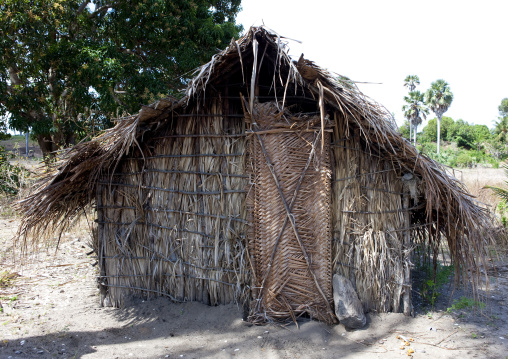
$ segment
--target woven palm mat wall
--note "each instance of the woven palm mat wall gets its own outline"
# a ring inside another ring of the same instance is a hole
[[[326,132],[324,137],[326,145],[322,148],[321,143],[321,132],[317,130],[312,132],[286,132],[254,135],[250,141],[252,174],[254,179],[254,185],[250,195],[253,225],[249,241],[249,246],[254,269],[253,301],[251,305],[250,320],[254,322],[294,320],[305,313],[314,318],[330,323],[336,320],[331,310],[332,294],[331,264],[330,165],[329,145],[330,135]],[[279,193],[283,194],[290,216]],[[291,216],[294,220],[296,231],[292,224]],[[299,188],[294,199],[294,192]]]

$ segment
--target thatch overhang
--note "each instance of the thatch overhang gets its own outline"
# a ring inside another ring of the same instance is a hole
[[[447,173],[441,165],[421,153],[398,133],[394,119],[385,108],[363,95],[353,82],[344,77],[330,73],[302,57],[294,62],[288,55],[285,39],[264,27],[253,27],[240,39],[232,42],[225,50],[213,56],[210,62],[197,69],[181,100],[164,99],[142,108],[138,114],[118,120],[116,126],[90,141],[78,144],[59,155],[60,159],[38,182],[31,194],[19,202],[17,207],[22,216],[18,236],[25,244],[35,242],[56,230],[65,230],[86,206],[94,203],[99,179],[112,174],[121,159],[141,149],[143,142],[148,141],[169,121],[182,115],[187,107],[206,108],[207,96],[213,96],[214,88],[227,85],[230,78],[242,78],[240,86],[246,89],[244,105],[246,113],[252,113],[254,103],[269,100],[256,97],[258,72],[262,66],[273,68],[269,81],[277,89],[284,89],[275,94],[273,100],[282,112],[288,104],[286,99],[290,94],[300,91],[317,102],[322,124],[329,112],[342,116],[346,124],[345,137],[357,136],[364,145],[369,155],[381,157],[398,168],[400,177],[417,178],[419,187],[414,192],[415,200],[423,205],[416,206],[411,213],[411,225],[420,231],[435,251],[439,250],[442,239],[446,240],[458,274],[471,269],[476,275],[466,277],[475,285],[479,278],[479,267],[486,256],[486,248],[492,243],[491,230],[494,221],[488,211],[477,203],[462,183]],[[329,118],[333,123],[338,118]]]

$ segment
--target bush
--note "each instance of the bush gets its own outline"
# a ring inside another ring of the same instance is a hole
[[[23,167],[19,165],[14,165],[9,162],[10,153],[6,152],[4,147],[0,145],[0,192],[11,195],[16,195],[23,186],[27,181],[30,176],[30,172]]]
[[[446,266],[438,265],[435,273],[431,264],[425,264],[421,265],[417,265],[417,269],[423,272],[426,278],[421,285],[420,289],[423,303],[432,307],[435,305],[438,297],[441,293],[440,290],[442,286],[450,281],[450,277],[453,275],[454,269],[453,265]]]
[[[485,309],[486,305],[482,302],[476,301],[474,299],[463,296],[458,300],[454,300],[454,302],[452,306],[448,308],[447,309],[447,313],[451,313],[454,311],[456,311],[464,309],[471,310],[475,308]]]
[[[506,201],[502,200],[498,203],[498,204],[496,209],[499,216],[500,220],[502,224],[505,228],[508,227],[508,207]]]
[[[462,167],[471,167],[475,162],[475,160],[466,152],[459,154],[456,159],[456,162],[457,166]]]

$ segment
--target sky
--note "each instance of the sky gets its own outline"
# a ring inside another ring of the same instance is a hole
[[[493,128],[498,116],[498,108],[502,99],[508,97],[508,0],[492,0],[477,1],[431,0],[422,1],[402,0],[398,1],[336,0],[290,1],[242,0],[242,10],[237,17],[237,22],[242,24],[246,30],[253,25],[264,25],[281,35],[301,42],[289,41],[290,54],[297,59],[301,53],[320,66],[359,82],[358,86],[363,93],[380,103],[393,113],[399,125],[403,122],[402,105],[408,89],[403,86],[406,75],[418,75],[421,83],[416,89],[425,92],[434,80],[443,79],[449,83],[454,99],[445,116]],[[424,123],[436,116],[431,112]]]

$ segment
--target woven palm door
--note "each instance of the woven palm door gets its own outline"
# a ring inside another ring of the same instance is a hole
[[[250,191],[250,206],[253,224],[249,240],[249,244],[254,271],[253,300],[251,306],[250,320],[254,322],[295,320],[303,314],[330,323],[337,321],[331,310],[332,296],[331,257],[331,222],[330,207],[331,175],[329,153],[329,132],[322,133],[318,118],[301,120],[294,118],[291,124],[280,123],[274,114],[259,105],[252,118],[256,124],[250,144],[252,177],[254,184]],[[324,137],[325,145],[320,145]]]

